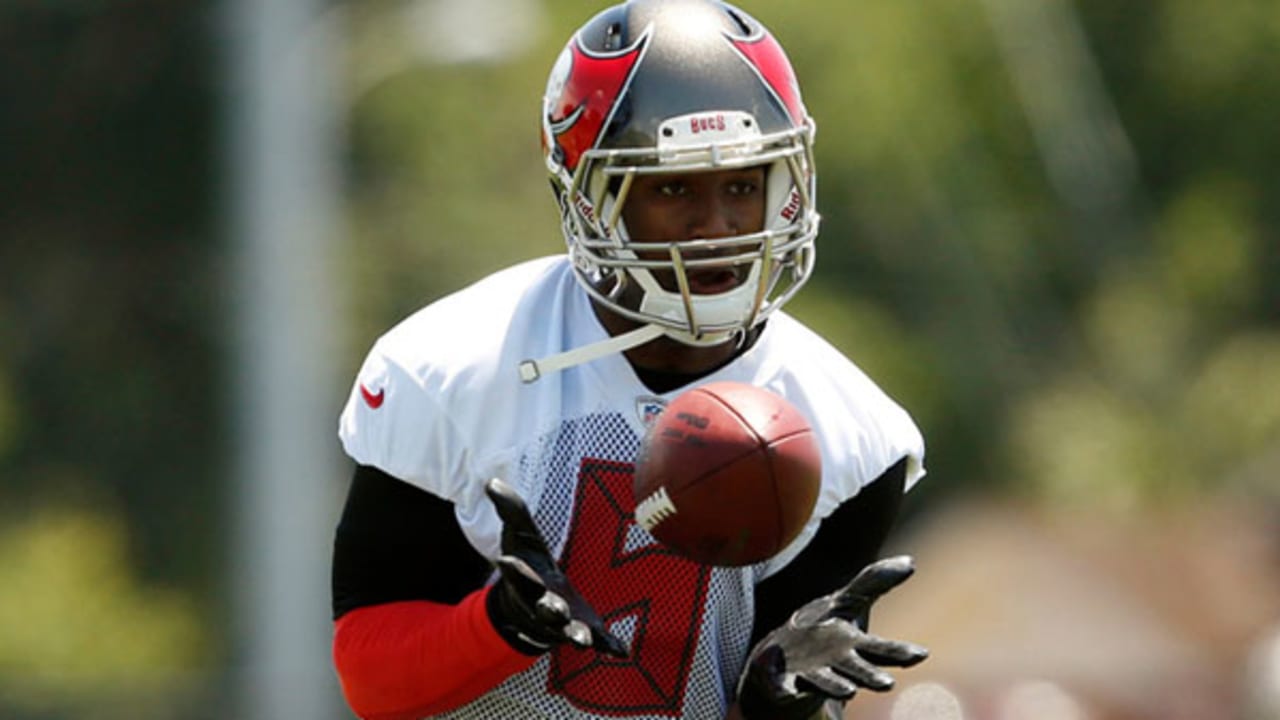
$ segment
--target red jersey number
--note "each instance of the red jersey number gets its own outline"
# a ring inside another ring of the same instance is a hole
[[[631,657],[619,659],[562,645],[552,655],[548,689],[581,709],[602,714],[656,713],[679,716],[695,647],[700,631],[711,568],[688,561],[660,545],[634,524],[632,489],[634,465],[585,458],[581,466],[574,514],[560,561],[563,570],[612,631],[630,644]]]

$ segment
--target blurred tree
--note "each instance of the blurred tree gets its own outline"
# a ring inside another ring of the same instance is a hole
[[[0,599],[0,709],[9,706],[6,716],[28,712],[76,710],[78,717],[133,718],[154,716],[154,708],[173,708],[173,696],[192,692],[192,673],[207,648],[208,634],[202,627],[197,608],[179,591],[142,583],[129,571],[126,528],[98,510],[66,505],[41,508],[0,532],[0,584],[7,589]],[[104,698],[122,699],[115,711],[103,712]]]
[[[6,68],[1,83],[0,138],[0,198],[0,311],[5,319],[5,355],[13,401],[20,413],[9,453],[0,458],[7,493],[38,496],[41,468],[51,463],[93,469],[84,476],[109,486],[146,541],[135,548],[146,572],[207,584],[217,522],[214,453],[220,441],[215,405],[218,263],[210,226],[212,96],[200,40],[207,29],[205,3],[140,1],[132,2],[6,3],[0,10],[0,60]]]
[[[200,628],[219,616],[219,420],[216,409],[218,259],[211,230],[212,85],[204,53],[210,3],[139,0],[124,3],[64,0],[0,3],[0,138],[0,319],[0,581],[6,589],[0,614],[0,713],[8,717],[147,717],[148,698],[214,663],[218,637]]]

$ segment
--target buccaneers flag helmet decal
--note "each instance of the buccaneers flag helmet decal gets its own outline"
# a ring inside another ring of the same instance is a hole
[[[643,54],[649,35],[646,31],[629,47],[611,53],[594,53],[582,47],[577,37],[564,49],[550,76],[546,94],[546,109],[547,131],[560,164],[571,171],[576,168],[583,153],[596,145]]]
[[[805,122],[807,114],[801,101],[798,81],[784,51],[776,40],[768,33],[761,31],[750,37],[729,36],[733,45],[760,76],[764,83],[786,109],[794,123],[801,124]]]

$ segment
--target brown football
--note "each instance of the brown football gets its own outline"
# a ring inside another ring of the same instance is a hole
[[[636,464],[634,491],[636,521],[660,542],[692,560],[709,565],[740,566],[765,561],[786,547],[801,531],[812,514],[821,482],[821,458],[817,440],[806,418],[788,400],[768,390],[737,382],[718,382],[696,387],[677,396],[651,424],[642,440]]]

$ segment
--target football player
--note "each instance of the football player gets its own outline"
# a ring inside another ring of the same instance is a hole
[[[913,572],[910,558],[877,559],[905,492],[923,476],[923,439],[909,415],[852,362],[781,309],[810,276],[819,221],[813,148],[814,129],[786,54],[767,29],[745,12],[715,0],[632,0],[600,12],[573,35],[549,75],[542,113],[542,143],[567,245],[567,254],[520,263],[426,306],[377,340],[360,370],[340,420],[340,439],[357,467],[337,530],[333,558],[334,660],[347,700],[361,718],[734,718],[780,720],[836,716],[858,689],[886,690],[894,683],[884,667],[913,665],[927,655],[923,647],[870,635],[865,627],[871,604]],[[676,393],[713,379],[751,383],[784,396],[808,417],[822,446],[822,485],[813,517],[796,541],[765,563],[737,568],[698,565],[661,546],[633,521],[632,474],[645,423]]]

